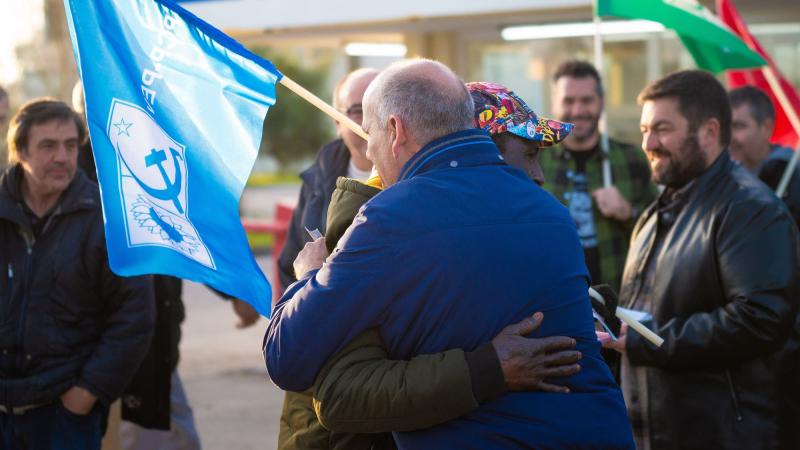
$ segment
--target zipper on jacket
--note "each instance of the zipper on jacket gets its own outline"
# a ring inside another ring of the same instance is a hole
[[[24,347],[24,334],[27,312],[27,305],[30,293],[30,285],[32,265],[32,259],[33,247],[35,243],[35,239],[32,234],[20,228],[20,233],[25,241],[26,247],[25,268],[22,275],[24,277],[19,281],[23,291],[22,303],[20,310],[20,317],[17,338],[17,348],[19,349],[18,362],[18,367],[22,368],[25,362],[26,354]]]
[[[733,381],[730,371],[726,369],[725,372],[730,392],[733,403],[735,409],[736,417],[737,422],[742,422],[743,420],[741,409],[739,403],[738,395],[737,395]]]

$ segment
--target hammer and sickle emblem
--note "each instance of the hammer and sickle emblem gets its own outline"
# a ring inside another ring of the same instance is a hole
[[[166,151],[162,150],[151,149],[150,153],[145,158],[145,163],[147,167],[157,166],[166,187],[162,189],[153,188],[144,182],[129,168],[130,173],[139,186],[149,195],[160,200],[168,201],[172,201],[178,213],[183,214],[184,210],[180,203],[179,198],[182,180],[182,176],[178,160],[182,158],[178,151],[170,147],[169,149],[173,159],[173,163],[175,170],[173,178],[175,182],[171,182],[163,164],[167,159]]]

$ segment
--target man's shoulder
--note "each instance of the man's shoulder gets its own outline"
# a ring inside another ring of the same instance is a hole
[[[319,150],[317,156],[317,161],[324,160],[345,154],[348,152],[348,151],[342,139],[341,138],[337,138],[323,145]]]
[[[300,176],[304,183],[313,183],[318,180],[330,178],[335,181],[337,177],[346,175],[348,165],[350,156],[349,151],[341,139],[335,139],[322,146],[319,150],[313,163],[301,172]]]
[[[98,185],[89,179],[87,175],[80,170],[78,170],[73,181],[74,185],[69,191],[68,195],[64,200],[64,205],[69,208],[73,208],[89,210],[101,210],[101,197]]]
[[[745,168],[737,164],[732,164],[732,168],[725,175],[726,183],[720,183],[719,190],[723,197],[727,197],[727,201],[732,208],[742,208],[749,211],[754,215],[763,210],[773,210],[776,212],[784,208],[783,202],[777,197],[771,189]]]

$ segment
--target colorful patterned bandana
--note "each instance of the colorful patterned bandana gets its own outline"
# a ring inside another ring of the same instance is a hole
[[[573,128],[573,124],[540,117],[521,99],[514,92],[499,84],[487,82],[472,82],[465,84],[474,102],[475,111],[473,123],[475,127],[487,131],[492,135],[508,132],[525,139],[540,143],[543,148],[557,144],[567,137]]]

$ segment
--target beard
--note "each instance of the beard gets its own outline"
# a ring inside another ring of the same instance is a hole
[[[652,179],[654,183],[663,185],[669,188],[679,189],[701,175],[706,170],[706,162],[698,141],[696,131],[690,131],[690,132],[677,149],[673,152],[668,152],[661,148],[657,148],[649,151],[653,155],[669,160],[668,166],[660,174],[653,170]]]
[[[577,142],[584,142],[592,138],[598,130],[599,124],[599,115],[584,114],[580,116],[572,116],[566,115],[559,119],[564,122],[575,123],[576,120],[584,120],[589,121],[590,125],[585,130],[581,130],[576,126],[569,135],[572,141]]]

